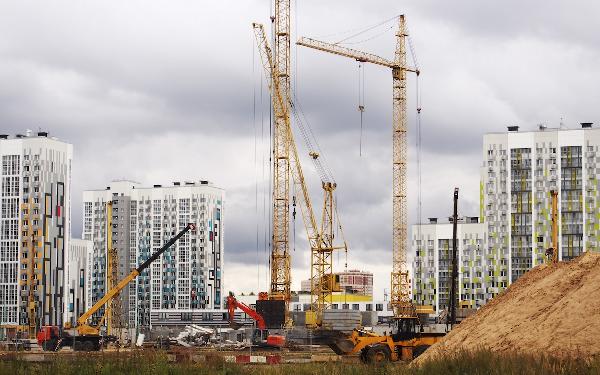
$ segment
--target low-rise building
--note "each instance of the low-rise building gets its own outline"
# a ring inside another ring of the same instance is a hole
[[[450,294],[452,258],[453,223],[449,221],[439,223],[437,218],[431,218],[427,224],[413,225],[411,247],[415,255],[413,265],[413,300],[416,305],[429,305],[437,312],[448,307]],[[460,218],[457,224],[458,288],[457,295],[459,306],[473,308],[480,307],[495,295],[506,287],[506,282],[499,281],[502,275],[500,265],[485,256],[487,237],[485,224],[479,222],[477,217]]]

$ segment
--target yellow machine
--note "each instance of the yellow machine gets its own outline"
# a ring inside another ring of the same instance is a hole
[[[340,291],[339,280],[337,283],[333,271],[333,251],[347,249],[339,219],[333,194],[337,186],[331,175],[321,163],[320,154],[313,150],[308,153],[321,178],[324,200],[321,224],[319,228],[314,214],[310,197],[305,181],[296,144],[293,136],[288,108],[290,101],[289,93],[284,88],[286,83],[282,83],[277,77],[277,72],[280,72],[279,61],[273,54],[268,42],[263,25],[254,22],[253,26],[261,58],[273,100],[273,111],[276,119],[281,119],[281,126],[285,128],[287,132],[290,171],[295,193],[294,206],[299,205],[311,249],[311,308],[306,315],[306,324],[313,327],[321,325],[324,310],[330,307],[333,292]],[[342,244],[334,245],[334,216],[337,220],[337,227],[341,230]],[[272,280],[276,273],[273,267],[271,289],[275,288]],[[273,259],[272,267],[278,266]],[[273,292],[269,298],[273,300]],[[286,1],[277,1],[282,3]]]
[[[413,72],[419,75],[419,69],[408,66],[406,60],[406,41],[408,34],[404,15],[400,15],[398,19],[399,25],[396,41],[395,57],[393,61],[372,54],[341,46],[337,44],[324,42],[309,38],[302,37],[297,41],[298,45],[354,59],[360,62],[366,62],[386,67],[391,69],[393,81],[393,211],[393,258],[391,278],[391,304],[394,311],[394,319],[404,321],[398,322],[400,326],[408,326],[418,324],[418,318],[410,297],[410,284],[406,257],[408,240],[407,235],[407,195],[406,191],[407,169],[407,127],[406,104],[406,78],[407,72]]]
[[[441,339],[444,335],[444,333],[433,334],[435,333],[417,334],[413,337],[405,336],[401,334],[389,335],[379,335],[369,332],[358,330],[354,330],[349,337],[334,342],[329,346],[339,355],[346,355],[359,354],[362,362],[369,363],[375,363],[400,360],[409,361],[421,354],[429,347]]]

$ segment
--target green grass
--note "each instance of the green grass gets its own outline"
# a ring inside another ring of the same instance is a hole
[[[559,359],[542,356],[520,355],[500,355],[485,351],[474,353],[459,353],[428,362],[419,367],[398,363],[382,365],[370,365],[342,363],[326,363],[267,365],[249,365],[243,366],[224,362],[218,357],[209,357],[206,362],[198,363],[181,361],[169,363],[168,356],[159,352],[150,352],[127,354],[81,355],[77,357],[59,356],[53,361],[41,363],[26,362],[16,357],[11,359],[5,358],[0,361],[0,374],[21,375],[29,375],[46,374],[51,375],[150,374],[155,375],[204,374],[227,375],[239,374],[248,375],[281,375],[285,374],[302,375],[343,375],[366,374],[394,375],[479,374],[518,375],[539,374],[567,374],[571,375],[590,374],[600,375],[600,359],[586,361],[577,359]]]

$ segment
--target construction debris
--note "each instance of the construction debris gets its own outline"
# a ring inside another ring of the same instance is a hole
[[[485,349],[497,352],[516,352],[564,357],[574,357],[585,358],[600,354],[600,307],[600,254],[588,252],[571,261],[535,267],[510,286],[503,294],[499,295],[451,331],[444,339],[432,346],[416,360],[416,364],[450,353],[456,353],[462,350],[471,351]]]
[[[337,331],[346,332],[351,332],[355,329],[360,328],[362,323],[362,315],[360,311],[348,310],[325,310],[323,313],[323,319],[322,324],[324,328]]]
[[[198,346],[203,346],[209,343],[210,338],[214,335],[214,330],[207,328],[202,327],[198,325],[192,324],[194,325],[189,325],[175,337],[170,339],[175,341],[179,344],[185,347]]]

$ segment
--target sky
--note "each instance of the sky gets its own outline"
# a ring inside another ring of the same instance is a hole
[[[80,237],[82,190],[102,188],[114,179],[130,179],[149,185],[181,180],[208,180],[225,189],[225,287],[238,293],[268,290],[269,152],[269,94],[251,26],[252,22],[262,22],[270,33],[271,2],[255,0],[190,1],[18,1],[0,0],[0,132],[12,134],[41,129],[74,145],[72,208],[73,237]],[[459,215],[478,215],[482,136],[487,132],[502,132],[509,124],[532,130],[539,124],[576,128],[580,122],[598,122],[600,71],[600,32],[597,20],[600,4],[593,1],[432,1],[291,0],[292,40],[305,36],[336,43],[376,25],[380,25],[344,41],[345,46],[393,58],[396,25],[392,17],[405,14],[421,76],[408,76],[409,178],[409,223],[451,215],[453,187],[460,188]],[[366,64],[363,69],[359,96],[359,65],[353,60],[293,45],[291,70],[294,93],[338,186],[335,196],[349,251],[334,255],[334,269],[362,269],[374,272],[375,294],[379,299],[388,291],[391,266],[391,140],[392,73],[387,68]],[[293,288],[298,288],[302,279],[308,278],[310,257],[303,224],[298,215],[291,232]],[[317,217],[323,201],[319,180],[296,126],[295,133]],[[416,98],[421,96],[420,148],[417,135]],[[359,97],[365,108],[361,132]]]

